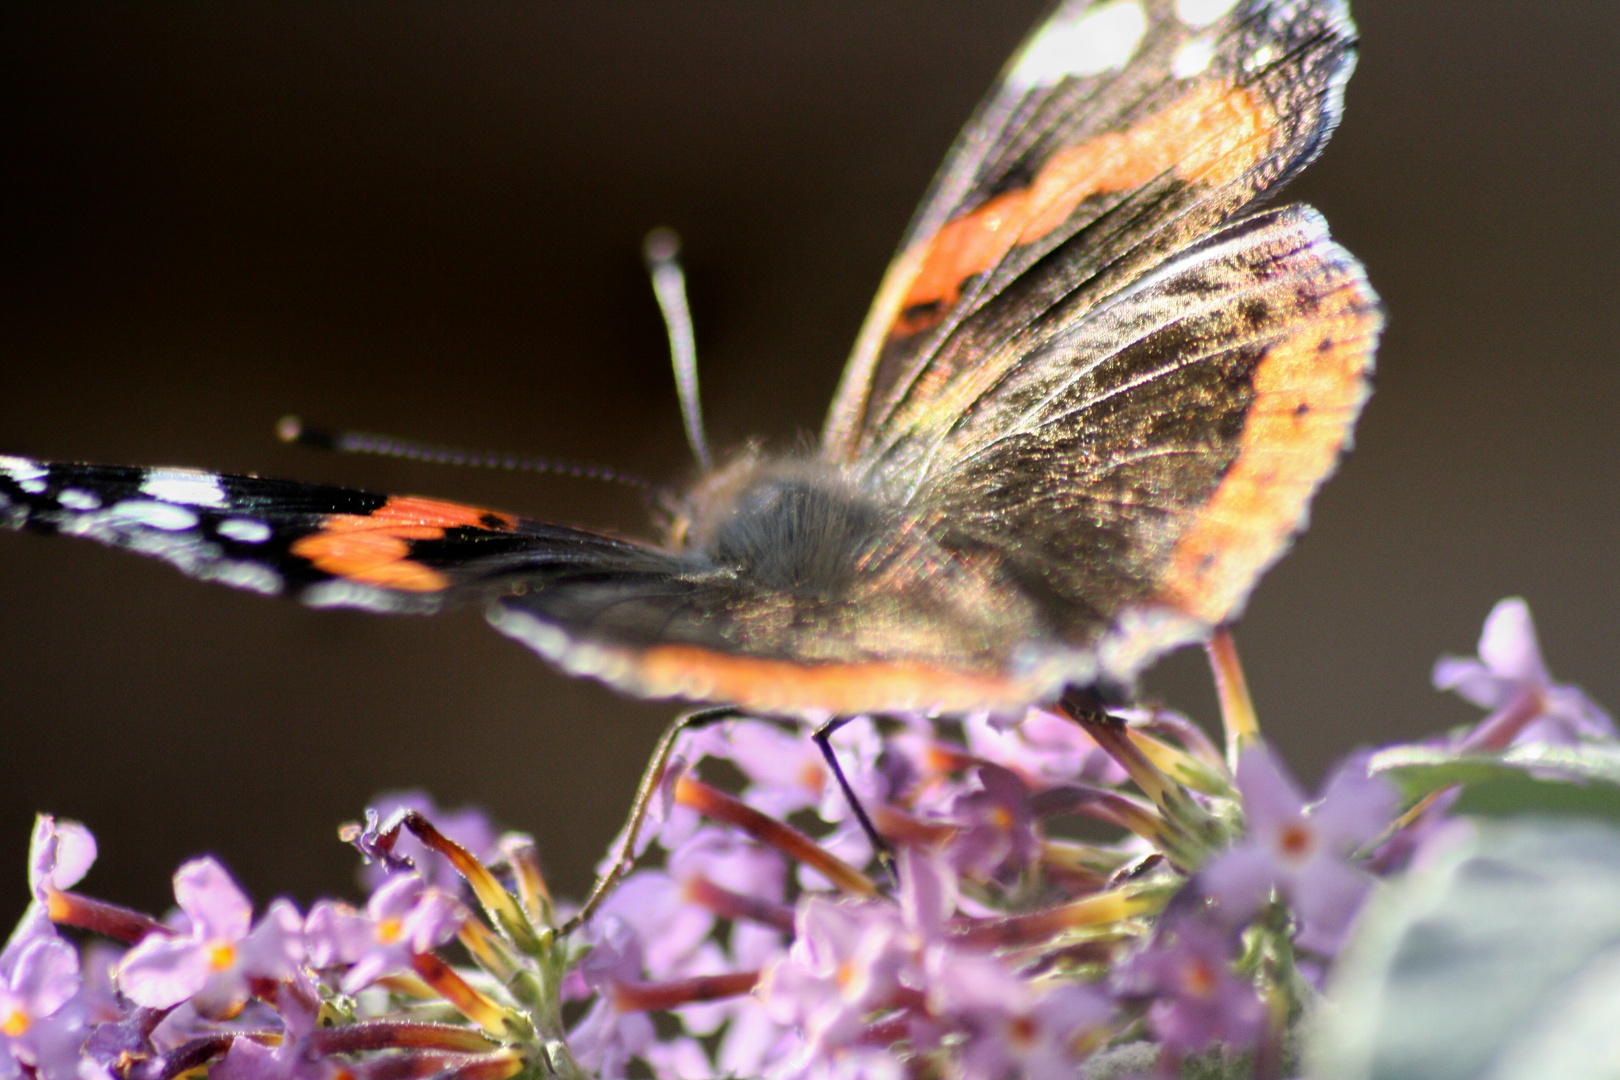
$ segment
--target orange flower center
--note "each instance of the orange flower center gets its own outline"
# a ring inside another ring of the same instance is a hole
[[[1316,837],[1314,831],[1308,826],[1302,823],[1296,823],[1283,829],[1278,836],[1278,847],[1284,856],[1294,860],[1303,859],[1311,853],[1316,845]]]
[[[1193,996],[1206,1001],[1214,995],[1218,987],[1218,974],[1209,964],[1201,960],[1196,960],[1189,964],[1185,970],[1183,982],[1186,990]]]
[[[375,938],[380,944],[389,945],[398,941],[403,933],[402,919],[396,917],[379,920],[375,933]]]
[[[7,1036],[14,1038],[19,1037],[27,1031],[31,1023],[29,1015],[22,1008],[13,1008],[0,1023],[0,1031]]]
[[[1009,1040],[1015,1047],[1026,1048],[1034,1043],[1037,1032],[1036,1025],[1030,1017],[1021,1015],[1013,1018],[1007,1026],[1006,1032]]]
[[[226,970],[233,966],[236,958],[236,951],[233,943],[225,940],[217,940],[206,946],[206,953],[211,970],[216,971]]]

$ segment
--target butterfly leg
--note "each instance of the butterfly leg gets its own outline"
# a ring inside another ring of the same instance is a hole
[[[898,876],[894,845],[878,832],[862,803],[854,791],[839,763],[830,742],[832,735],[855,717],[844,716],[832,718],[822,723],[812,734],[812,738],[836,780],[849,806],[870,842],[879,861],[892,881],[898,882]]]
[[[559,928],[559,934],[567,935],[587,921],[634,864],[640,853],[636,847],[639,834],[660,787],[677,743],[683,734],[746,715],[732,705],[694,711],[678,716],[662,735],[641,778],[629,815],[614,845],[612,862],[596,881],[580,910]]]

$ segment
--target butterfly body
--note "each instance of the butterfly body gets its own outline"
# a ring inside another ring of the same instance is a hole
[[[1258,577],[1303,525],[1309,500],[1345,448],[1366,393],[1382,316],[1360,268],[1311,209],[1263,202],[1318,152],[1336,123],[1354,55],[1353,28],[1337,0],[1066,0],[1024,45],[953,148],[885,276],[814,451],[777,457],[749,447],[701,479],[683,500],[661,543],[640,542],[456,503],[211,473],[0,460],[0,513],[13,526],[78,535],[165,559],[192,575],[321,605],[423,613],[457,600],[486,603],[492,625],[565,668],[642,696],[724,703],[762,712],[838,715],[877,710],[1015,709],[1078,685],[1129,685],[1152,659],[1236,617]]]

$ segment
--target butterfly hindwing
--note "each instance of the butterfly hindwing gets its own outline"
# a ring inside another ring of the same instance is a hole
[[[1237,616],[1253,583],[1302,525],[1310,497],[1334,466],[1366,397],[1382,313],[1356,261],[1330,239],[1321,217],[1295,205],[1240,219],[1188,250],[1050,339],[1023,361],[941,439],[919,476],[913,504],[950,547],[991,548],[1015,568],[1012,575],[1048,600],[1065,639],[1100,651],[1100,669],[1123,682],[1163,647]]]

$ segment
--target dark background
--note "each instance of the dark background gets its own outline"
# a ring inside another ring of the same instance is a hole
[[[459,498],[583,523],[636,528],[638,499],[605,485],[325,456],[276,444],[270,432],[282,413],[429,440],[602,461],[664,481],[689,473],[660,323],[638,257],[644,230],[669,223],[686,235],[709,426],[721,446],[760,433],[781,445],[818,426],[850,340],[909,213],[955,131],[1044,2],[612,3],[82,4],[0,8],[0,274],[0,451],[58,458],[254,471]],[[1354,744],[1421,734],[1478,714],[1428,688],[1428,668],[1441,651],[1471,652],[1484,614],[1504,594],[1529,598],[1554,672],[1620,706],[1620,551],[1616,244],[1620,182],[1620,6],[1603,3],[1359,0],[1365,51],[1337,140],[1291,193],[1316,204],[1367,268],[1392,313],[1377,385],[1351,458],[1316,503],[1311,533],[1259,588],[1239,636],[1264,724],[1307,778]],[[422,784],[451,806],[473,800],[537,836],[561,892],[580,893],[670,706],[638,704],[558,675],[468,611],[422,621],[309,610],[187,581],[167,567],[82,543],[0,536],[0,915],[22,907],[27,829],[36,808],[84,819],[102,841],[90,892],[161,910],[175,864],[204,850],[220,854],[257,898],[350,890],[352,858],[333,835],[379,789]],[[1164,662],[1148,684],[1207,723],[1215,712],[1200,656]]]

